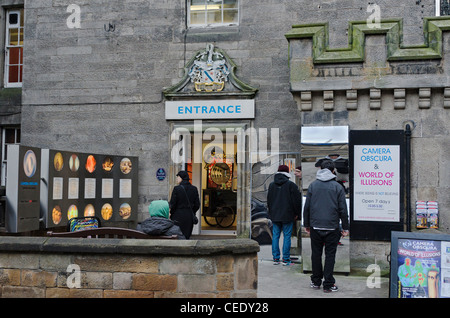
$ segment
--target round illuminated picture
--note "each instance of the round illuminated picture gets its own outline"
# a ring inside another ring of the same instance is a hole
[[[78,156],[76,154],[72,154],[69,159],[69,166],[70,170],[74,172],[78,171],[80,164]]]
[[[93,155],[89,155],[86,161],[86,165],[85,166],[86,170],[90,173],[94,172],[96,168],[96,160],[94,156]]]
[[[76,205],[71,205],[68,210],[67,215],[69,221],[71,218],[78,217],[78,210]]]
[[[107,220],[111,219],[113,211],[111,204],[107,203],[102,206],[101,211],[102,218],[105,220]]]
[[[63,157],[61,153],[59,152],[55,154],[54,159],[54,167],[56,171],[61,171],[63,167],[64,163],[63,161]]]
[[[28,177],[33,177],[36,171],[37,161],[35,153],[31,150],[29,150],[24,154],[23,166],[25,174]]]
[[[129,218],[131,215],[131,206],[127,203],[125,203],[121,205],[119,209],[119,214],[124,220]]]
[[[60,223],[62,218],[62,214],[61,209],[59,205],[57,205],[53,208],[52,213],[52,219],[53,223],[57,225],[58,224]]]
[[[102,165],[103,170],[109,172],[111,171],[114,165],[113,159],[110,157],[106,157],[103,162]]]
[[[84,216],[86,217],[95,216],[95,209],[93,205],[91,204],[89,204],[85,207],[84,212]]]
[[[128,158],[123,158],[120,163],[120,171],[121,169],[122,173],[127,174],[131,171],[132,167],[132,164],[130,159]]]

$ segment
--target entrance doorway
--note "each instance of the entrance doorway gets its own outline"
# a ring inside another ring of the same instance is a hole
[[[172,151],[181,156],[181,162],[175,162],[172,175],[176,175],[179,170],[185,170],[189,173],[192,184],[198,188],[201,206],[196,214],[199,220],[198,224],[194,226],[193,235],[207,235],[236,236],[249,231],[245,229],[250,208],[250,196],[245,194],[249,189],[243,177],[247,168],[246,137],[239,131],[245,130],[246,124],[209,124],[201,123],[201,131],[197,124],[191,125],[175,124],[171,140],[173,144]]]
[[[201,186],[202,210],[202,216],[201,233],[222,234],[226,232],[236,235],[237,192],[237,168],[236,164],[237,150],[237,143],[234,139],[232,144],[227,146],[227,152],[224,144],[215,142],[204,138],[202,144],[203,161],[201,164],[201,172],[202,182]]]

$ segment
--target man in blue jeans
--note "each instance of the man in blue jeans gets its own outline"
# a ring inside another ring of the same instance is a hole
[[[336,252],[340,236],[347,236],[349,227],[347,208],[344,188],[335,180],[337,175],[334,175],[335,165],[331,160],[326,160],[321,163],[320,169],[317,173],[316,180],[309,185],[304,208],[304,224],[306,232],[310,234],[311,248],[312,273],[311,278],[311,287],[315,289],[319,289],[323,278],[323,288],[324,292],[335,292],[339,290],[335,284],[335,280],[333,276]],[[322,269],[322,255],[324,249],[325,251],[325,263]],[[342,232],[340,229],[340,222],[342,225]]]
[[[291,176],[289,172],[289,168],[285,165],[280,165],[277,172],[274,177],[274,181],[269,186],[267,198],[268,212],[273,225],[272,252],[274,263],[276,265],[280,264],[280,255],[279,241],[282,231],[283,233],[283,237],[282,260],[284,265],[290,265],[291,263],[290,255],[291,237],[294,221],[301,218],[302,196],[296,184],[289,180]]]

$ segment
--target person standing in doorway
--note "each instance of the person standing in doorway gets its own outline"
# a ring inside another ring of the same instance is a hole
[[[296,167],[294,171],[294,175],[299,178],[300,181],[302,178],[302,169],[301,165],[300,165]]]
[[[177,185],[173,189],[169,204],[170,208],[170,218],[175,221],[176,221],[186,239],[189,239],[192,233],[194,222],[194,215],[200,207],[199,195],[197,188],[190,183],[189,174],[185,171],[180,171],[177,175]]]
[[[320,288],[323,278],[323,292],[334,292],[338,291],[333,274],[337,247],[341,236],[347,236],[349,227],[345,192],[342,186],[336,181],[336,177],[334,173],[335,167],[334,163],[330,160],[324,160],[321,164],[320,169],[316,175],[316,180],[309,185],[308,189],[303,213],[305,230],[310,234],[311,248],[312,273],[311,278],[311,287],[316,289]],[[322,253],[325,248],[325,262],[322,269]],[[339,227],[341,221],[342,227],[342,233]]]
[[[274,264],[276,265],[280,264],[280,254],[279,241],[282,231],[283,233],[282,261],[284,265],[290,265],[291,261],[290,257],[291,239],[294,221],[301,218],[302,196],[296,184],[288,179],[291,177],[288,166],[284,165],[280,165],[277,172],[274,177],[274,181],[269,186],[267,198],[267,203],[269,215],[273,225],[272,249],[272,253]]]

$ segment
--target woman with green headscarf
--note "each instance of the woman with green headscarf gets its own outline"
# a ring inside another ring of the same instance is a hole
[[[137,225],[137,230],[145,233],[149,235],[160,236],[166,236],[177,235],[179,239],[185,239],[185,237],[181,231],[179,226],[172,220],[169,219],[169,206],[168,201],[164,200],[156,200],[152,201],[149,207],[149,211],[150,217],[145,220]]]
[[[164,200],[155,200],[154,202],[153,200],[149,206],[149,212],[151,217],[158,217],[169,218],[169,206],[168,201]]]

